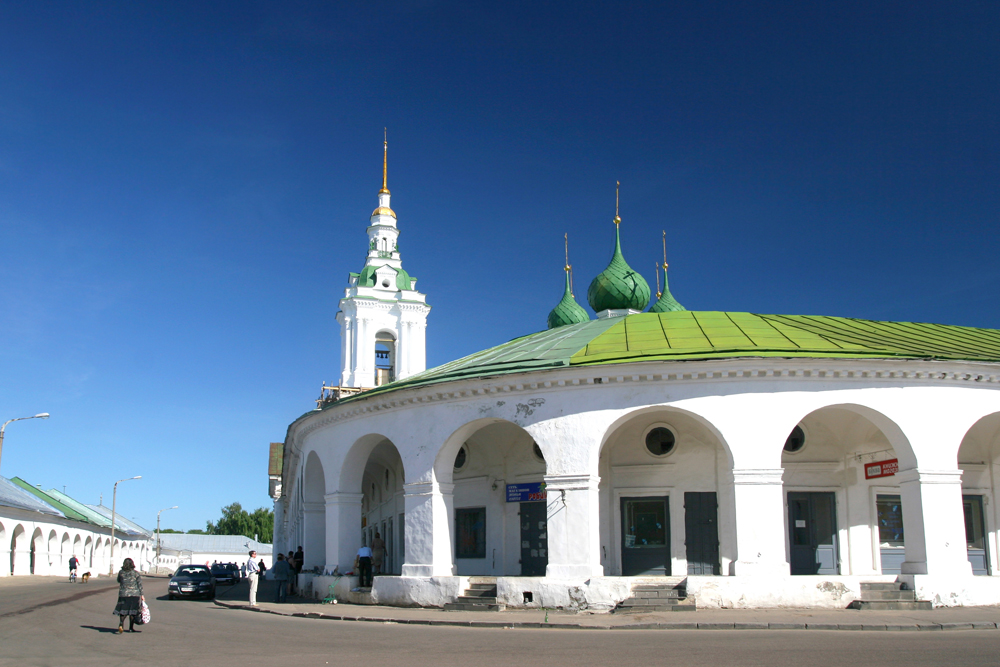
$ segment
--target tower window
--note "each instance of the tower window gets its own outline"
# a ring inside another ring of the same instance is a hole
[[[784,451],[791,453],[796,453],[802,450],[805,444],[805,435],[802,429],[799,425],[796,425],[786,440],[784,447]]]
[[[645,437],[645,446],[648,452],[654,456],[661,457],[668,455],[673,451],[676,445],[676,438],[672,430],[663,426],[658,426],[649,430]]]
[[[458,471],[464,468],[467,462],[468,458],[467,446],[463,444],[458,453],[455,460],[454,465],[454,470]]]
[[[384,288],[388,288],[390,286],[390,282],[388,278],[384,278],[381,284]]]

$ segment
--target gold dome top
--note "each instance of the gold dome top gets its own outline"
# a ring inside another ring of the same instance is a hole
[[[373,217],[380,215],[387,215],[396,218],[396,215],[392,209],[388,207],[380,206],[373,211],[372,216]]]

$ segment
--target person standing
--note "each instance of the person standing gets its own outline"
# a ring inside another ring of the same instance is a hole
[[[129,632],[135,632],[134,625],[136,617],[141,614],[141,606],[144,601],[143,589],[140,574],[135,570],[134,561],[130,558],[126,558],[116,578],[120,586],[118,602],[113,613],[119,616],[119,625],[117,629],[117,634],[122,634],[125,615],[129,617]]]
[[[70,581],[75,581],[79,563],[79,561],[74,553],[69,561],[69,577]]]
[[[299,546],[294,556],[294,563],[295,573],[297,574],[301,573],[303,567],[304,561],[304,554],[302,546]]]
[[[257,594],[259,579],[259,571],[258,566],[255,560],[257,552],[254,549],[249,552],[249,559],[246,564],[246,569],[249,586],[249,603],[251,607],[257,606]]]
[[[276,603],[284,603],[287,598],[287,587],[291,569],[283,554],[279,553],[277,557],[277,561],[273,564],[272,570],[273,578],[277,584]]]
[[[372,557],[373,573],[377,575],[381,573],[385,552],[385,543],[378,531],[376,531],[372,542]]]
[[[359,587],[371,587],[372,583],[372,550],[367,546],[361,546],[357,553],[359,568]]]
[[[289,551],[286,557],[290,570],[290,577],[288,587],[288,593],[294,596],[297,585],[297,579],[296,574],[294,553],[293,551]]]

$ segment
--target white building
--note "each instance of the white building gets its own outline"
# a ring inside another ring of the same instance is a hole
[[[648,313],[649,286],[625,261],[616,242],[610,266],[592,282],[587,298],[599,318],[591,321],[568,288],[549,318],[549,329],[359,394],[328,401],[290,424],[277,469],[270,470],[275,499],[275,548],[305,545],[305,568],[352,570],[356,549],[380,531],[386,543],[384,574],[357,600],[382,604],[439,606],[455,600],[474,581],[496,582],[498,600],[508,605],[609,609],[628,596],[636,582],[677,582],[702,607],[845,607],[861,595],[860,583],[899,581],[937,605],[1000,604],[1000,534],[995,499],[1000,460],[1000,331],[941,325],[866,321],[845,318],[685,311],[665,287]],[[325,578],[313,590],[327,590]]]
[[[160,533],[160,553],[159,562],[160,566],[174,570],[181,565],[194,564],[234,563],[241,566],[247,562],[250,550],[257,551],[257,561],[263,560],[268,569],[272,563],[272,546],[244,536]]]
[[[12,575],[69,575],[69,558],[75,554],[80,561],[80,574],[89,571],[95,576],[108,573],[112,568],[112,544],[110,510],[101,506],[85,505],[54,489],[43,491],[17,478],[10,480],[0,476],[0,577]],[[114,553],[115,573],[124,558],[132,558],[137,568],[146,572],[153,557],[150,533],[117,515],[115,520]]]

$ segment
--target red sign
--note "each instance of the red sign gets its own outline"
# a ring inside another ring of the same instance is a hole
[[[898,471],[898,458],[869,464],[865,465],[865,473],[866,479],[870,479],[891,476],[895,475]]]

